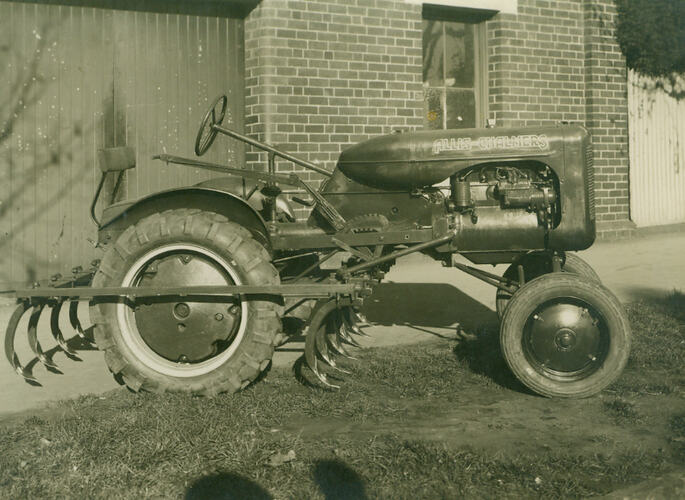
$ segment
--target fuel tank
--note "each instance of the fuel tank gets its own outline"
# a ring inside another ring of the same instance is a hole
[[[410,132],[376,137],[348,148],[341,153],[337,167],[348,177],[359,183],[383,189],[413,189],[440,183],[459,170],[479,163],[496,160],[535,160],[544,162],[552,167],[556,160],[562,160],[564,136],[572,129],[583,130],[581,126],[567,125],[556,126],[479,129],[466,129]]]

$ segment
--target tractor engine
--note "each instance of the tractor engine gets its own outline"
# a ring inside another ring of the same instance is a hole
[[[478,207],[489,206],[499,206],[503,209],[522,209],[536,214],[540,225],[553,227],[558,204],[554,176],[548,167],[529,168],[503,165],[486,165],[450,176],[450,201],[447,206],[454,211],[471,214],[477,222]]]

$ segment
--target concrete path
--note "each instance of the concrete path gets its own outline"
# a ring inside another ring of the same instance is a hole
[[[494,309],[495,289],[455,269],[445,268],[424,256],[415,254],[403,258],[392,269],[365,306],[367,318],[374,324],[366,330],[372,337],[361,342],[368,347],[417,342],[438,336],[454,338],[459,324],[467,331],[477,331],[480,326],[498,323]],[[614,242],[601,242],[579,255],[594,267],[605,285],[626,302],[663,296],[675,290],[685,291],[685,231]],[[71,361],[58,349],[54,349],[54,359],[62,370],[62,374],[49,373],[35,359],[29,364],[42,386],[29,385],[13,371],[4,358],[0,360],[0,415],[40,407],[51,401],[76,397],[82,394],[99,394],[118,387],[105,365],[102,353],[91,348],[75,339],[82,361]],[[279,349],[274,358],[274,366],[289,366],[302,352],[302,342],[291,342]],[[50,334],[47,316],[39,323],[39,338],[44,350],[53,350],[54,342]],[[19,333],[17,344],[19,357],[27,362],[33,358],[25,336]],[[0,305],[0,333],[4,330],[14,306],[6,302]],[[61,322],[65,336],[72,332],[64,313]],[[88,319],[86,303],[82,303],[81,315],[85,323]],[[495,272],[502,273],[506,266],[496,266]],[[485,270],[493,271],[492,266],[481,266]],[[27,331],[22,324],[19,332]]]

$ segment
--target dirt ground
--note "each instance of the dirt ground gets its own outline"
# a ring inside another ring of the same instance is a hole
[[[469,447],[504,456],[571,449],[578,455],[604,454],[614,456],[637,448],[645,452],[669,449],[673,444],[673,435],[667,422],[672,414],[685,414],[685,401],[681,396],[649,396],[631,397],[629,402],[633,405],[629,417],[610,409],[611,396],[606,394],[601,397],[581,400],[551,400],[516,391],[484,390],[482,386],[460,387],[459,401],[424,403],[408,400],[401,401],[385,399],[382,394],[376,395],[391,408],[395,408],[395,414],[379,420],[359,423],[337,418],[304,420],[277,429],[310,440],[331,437],[365,438],[384,433],[395,433],[402,436],[439,442],[450,448]]]

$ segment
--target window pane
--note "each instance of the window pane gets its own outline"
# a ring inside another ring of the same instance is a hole
[[[423,78],[424,86],[439,86],[444,85],[443,62],[444,43],[443,30],[443,23],[439,21],[423,20]]]
[[[452,22],[445,22],[446,80],[445,84],[449,87],[469,88],[474,86],[474,68],[475,64],[474,35],[474,25]]]
[[[424,122],[427,129],[439,129],[443,128],[443,108],[442,101],[443,103],[442,95],[443,91],[440,89],[434,89],[426,88],[424,91],[424,102],[425,118]]]
[[[475,119],[475,98],[474,91],[470,90],[459,90],[447,89],[446,99],[447,121],[447,128],[473,128],[476,126]]]

